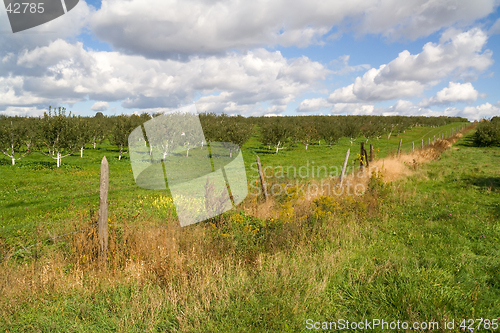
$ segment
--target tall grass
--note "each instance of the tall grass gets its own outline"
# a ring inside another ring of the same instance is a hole
[[[327,195],[326,186],[335,186],[335,180],[323,183],[324,188],[313,196],[306,196],[296,188],[290,187],[288,193],[275,196],[268,202],[252,195],[236,210],[196,225],[180,228],[168,197],[153,195],[137,203],[139,214],[111,214],[110,221],[108,261],[105,267],[99,264],[95,215],[82,214],[72,219],[72,229],[86,231],[73,234],[68,240],[37,246],[24,258],[15,256],[0,263],[0,329],[10,332],[54,331],[77,332],[115,331],[122,332],[233,332],[244,331],[261,332],[306,331],[306,320],[322,321],[379,319],[409,321],[439,321],[464,318],[498,318],[500,314],[500,227],[494,202],[500,198],[498,185],[484,186],[473,177],[473,169],[488,165],[488,175],[498,177],[500,167],[491,164],[498,151],[485,154],[463,143],[458,150],[446,150],[457,137],[447,141],[440,141],[427,150],[410,155],[388,158],[372,173],[366,172],[364,177],[350,176],[351,194]],[[364,192],[353,195],[356,184],[363,184]],[[288,180],[268,179],[268,187]],[[459,167],[464,157],[472,157],[476,160]]]

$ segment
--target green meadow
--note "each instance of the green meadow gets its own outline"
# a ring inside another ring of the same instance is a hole
[[[204,222],[182,228],[178,224],[172,202],[165,190],[145,190],[135,185],[128,155],[118,161],[118,149],[105,142],[94,150],[88,146],[82,159],[78,154],[63,159],[60,169],[55,167],[55,161],[38,154],[29,155],[12,167],[7,157],[0,160],[0,258],[0,278],[0,332],[292,332],[333,331],[337,329],[311,329],[311,323],[355,322],[377,319],[388,322],[439,323],[432,331],[447,332],[472,328],[476,331],[498,331],[500,318],[500,147],[473,147],[471,129],[434,160],[409,167],[409,176],[386,183],[383,173],[371,176],[362,195],[322,196],[308,200],[292,190],[292,195],[279,195],[266,204],[261,197],[250,196],[237,208]],[[358,167],[359,137],[352,144],[346,137],[336,144],[287,147],[276,154],[260,143],[257,130],[242,149],[249,182],[256,181],[255,155],[259,156],[268,173],[268,183],[284,181],[270,175],[280,166],[304,167],[309,170],[303,182],[314,181],[313,166],[342,166],[347,149],[351,149],[349,165]],[[98,207],[100,162],[104,154],[109,161],[110,173],[110,244],[107,267],[98,264],[95,228]],[[420,148],[421,141],[452,130],[461,124],[452,124],[436,128],[418,127],[395,136],[370,139],[378,159],[394,155],[402,138],[402,152]],[[453,321],[455,329],[445,329],[444,323]],[[295,175],[287,174],[284,179],[289,182]],[[82,230],[64,237],[55,236]],[[379,326],[373,331],[389,331]],[[425,327],[410,331],[429,331]]]

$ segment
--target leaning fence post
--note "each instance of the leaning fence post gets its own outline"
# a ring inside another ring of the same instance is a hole
[[[99,216],[98,227],[100,251],[100,260],[105,264],[107,260],[108,234],[108,204],[107,200],[109,185],[109,165],[107,160],[105,156],[104,156],[101,163],[100,187],[99,208]]]
[[[397,157],[399,157],[400,153],[401,146],[402,142],[402,139],[400,139],[400,140],[397,153]]]
[[[268,195],[264,176],[262,170],[260,159],[257,155],[256,158],[258,169],[260,180],[265,199],[267,202],[268,198]]]
[[[346,154],[345,160],[343,166],[341,173],[340,180],[340,186],[342,186],[343,179],[344,177],[347,164],[350,152],[350,148],[349,148]]]

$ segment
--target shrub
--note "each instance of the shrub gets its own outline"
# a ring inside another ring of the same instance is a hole
[[[489,121],[485,121],[478,124],[474,136],[474,144],[478,146],[500,146],[500,117],[494,117]]]

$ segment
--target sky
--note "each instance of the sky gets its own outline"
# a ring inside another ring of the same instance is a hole
[[[108,115],[166,112],[194,103],[198,111],[254,116],[269,115],[366,115],[461,116],[473,121],[500,115],[500,0],[459,1],[455,0],[361,0],[339,1],[311,0],[234,1],[188,0],[80,0],[76,6],[64,15],[44,24],[21,32],[13,33],[4,6],[0,12],[0,115],[40,116],[50,107],[64,107],[75,115],[92,116],[98,111]]]

